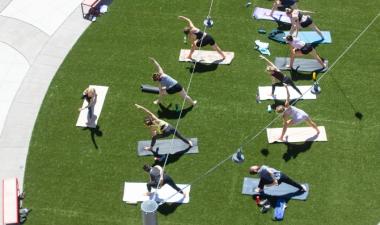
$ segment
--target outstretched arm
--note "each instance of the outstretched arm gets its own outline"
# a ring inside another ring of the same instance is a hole
[[[286,102],[285,100],[285,105],[284,105],[286,108],[289,107],[290,103],[290,94],[288,89],[288,85],[286,84],[284,84],[285,90],[286,88],[287,95]]]
[[[274,64],[268,59],[264,56],[263,55],[259,55],[259,57],[267,62],[267,64],[268,64],[273,67],[277,70],[279,71],[279,69],[274,65],[276,64]]]
[[[177,18],[187,21],[190,28],[195,28],[194,24],[192,22],[189,18],[182,16],[180,16]]]
[[[299,12],[307,14],[312,14],[316,12],[305,10],[298,10]]]
[[[134,105],[139,109],[141,109],[149,115],[155,120],[159,119],[154,115],[156,114],[154,114],[144,107],[137,104]]]
[[[159,64],[153,57],[149,57],[150,60],[154,63],[157,68],[157,72],[161,74],[164,74],[164,72],[162,68]]]

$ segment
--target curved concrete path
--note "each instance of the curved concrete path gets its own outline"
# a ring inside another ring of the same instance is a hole
[[[17,176],[21,190],[23,185],[24,171],[30,141],[33,129],[41,104],[52,79],[66,56],[81,35],[91,23],[83,19],[79,0],[33,0],[33,7],[22,7],[29,1],[21,0],[0,0],[0,179]],[[0,209],[0,218],[2,218],[2,209]],[[57,15],[57,7],[60,7]]]

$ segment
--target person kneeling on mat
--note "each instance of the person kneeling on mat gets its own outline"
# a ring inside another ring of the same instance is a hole
[[[322,33],[318,27],[314,24],[312,19],[310,15],[305,15],[302,13],[314,13],[310,11],[303,11],[295,9],[287,8],[286,9],[286,14],[291,20],[291,28],[289,32],[289,35],[293,35],[294,32],[296,38],[298,35],[299,30],[301,27],[304,28],[310,27],[317,32],[320,36],[323,41],[324,39],[323,35]]]
[[[153,104],[157,104],[161,102],[162,97],[166,94],[173,94],[178,93],[187,101],[192,105],[196,105],[197,101],[193,101],[191,97],[187,95],[187,93],[183,87],[174,79],[170,76],[164,73],[163,69],[155,59],[150,57],[150,58],[157,68],[157,72],[153,73],[152,79],[157,82],[159,82],[159,98],[153,102],[155,103]]]
[[[314,48],[310,43],[306,43],[290,35],[286,36],[286,42],[289,44],[290,48],[290,65],[285,65],[291,69],[293,69],[294,58],[297,54],[297,56],[307,55],[310,53],[321,65],[323,69],[327,66],[322,60]]]
[[[193,143],[189,140],[185,138],[180,134],[178,130],[177,130],[168,123],[164,121],[159,119],[152,113],[148,110],[142,106],[135,104],[135,106],[139,109],[141,109],[149,115],[144,119],[144,123],[151,131],[152,136],[151,145],[149,146],[144,147],[145,150],[152,151],[157,139],[167,137],[173,134],[191,147],[193,146]]]
[[[150,180],[147,184],[148,193],[145,195],[150,195],[151,193],[151,189],[154,188],[160,188],[166,184],[170,186],[178,192],[186,196],[186,192],[185,194],[175,183],[171,177],[164,172],[161,166],[157,165],[153,167],[149,165],[145,164],[143,167],[144,171],[149,173],[150,179]]]
[[[269,16],[273,16],[274,10],[281,8],[282,8],[282,10],[286,8],[298,9],[297,8],[296,0],[275,0],[273,4],[273,6],[269,15]]]
[[[264,188],[265,185],[270,186],[276,185],[280,185],[282,182],[298,188],[300,191],[305,192],[307,191],[306,186],[302,185],[301,185],[293,180],[285,174],[282,172],[273,168],[269,167],[265,165],[260,166],[258,165],[254,165],[249,168],[249,173],[252,175],[258,174],[258,175],[260,179],[259,184],[257,188],[255,188],[255,192],[259,192],[257,193],[263,192]]]
[[[285,141],[284,136],[288,127],[292,125],[300,123],[300,122],[305,121],[308,125],[312,127],[317,131],[317,136],[320,132],[316,124],[312,121],[307,113],[302,110],[290,105],[290,96],[288,88],[286,84],[284,84],[287,94],[287,98],[284,105],[280,105],[276,107],[276,112],[278,113],[282,113],[283,119],[283,127],[281,135],[278,140]],[[288,118],[291,117],[291,119]]]
[[[291,78],[286,76],[269,60],[264,56],[260,55],[259,57],[267,62],[268,66],[267,65],[266,71],[268,72],[272,79],[272,90],[271,95],[274,99],[275,97],[274,93],[275,91],[275,87],[277,86],[281,86],[284,84],[286,84],[292,86],[302,97],[302,92],[298,89]],[[276,82],[277,79],[280,82]]]
[[[191,49],[189,54],[187,57],[188,59],[192,59],[192,55],[194,52],[196,47],[202,47],[208,45],[209,45],[216,51],[221,55],[223,61],[226,58],[223,52],[220,48],[216,43],[212,36],[202,31],[196,27],[194,25],[190,19],[186,17],[182,16],[177,17],[184,20],[188,22],[188,26],[184,28],[184,32],[188,37],[188,38],[191,42]]]

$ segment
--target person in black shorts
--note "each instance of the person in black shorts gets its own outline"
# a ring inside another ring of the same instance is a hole
[[[184,29],[184,33],[188,36],[189,40],[191,40],[191,49],[189,54],[186,58],[192,59],[192,55],[196,48],[197,47],[202,47],[208,45],[209,45],[216,51],[221,55],[223,61],[225,58],[225,56],[223,52],[220,48],[216,43],[212,36],[202,31],[196,27],[194,25],[190,19],[186,17],[182,16],[177,17],[184,20],[188,22],[188,27],[187,25]]]
[[[296,0],[275,0],[273,4],[273,6],[269,15],[270,16],[272,16],[274,11],[274,10],[278,9],[282,11],[286,8],[298,9],[297,8]]]
[[[311,43],[305,43],[305,42],[293,37],[292,35],[288,35],[287,37],[286,35],[286,42],[289,44],[290,48],[290,64],[286,66],[292,69],[293,68],[294,58],[296,55],[299,56],[311,54],[321,65],[323,70],[327,65],[318,54],[314,48]]]
[[[289,32],[290,35],[293,35],[294,32],[296,34],[293,36],[298,36],[299,29],[301,28],[305,28],[309,27],[316,31],[321,37],[322,41],[324,39],[323,35],[319,28],[315,25],[310,15],[305,15],[302,13],[314,13],[310,11],[303,11],[296,9],[286,8],[286,13],[289,18],[290,16],[291,22],[291,28]]]
[[[266,71],[268,72],[272,79],[272,90],[271,95],[274,99],[275,97],[274,93],[275,91],[275,87],[278,86],[283,86],[283,84],[285,84],[289,85],[294,89],[302,96],[302,92],[297,88],[295,84],[290,77],[288,77],[281,72],[272,62],[265,57],[261,55],[259,57],[267,62],[268,66],[267,65]]]
[[[153,167],[149,165],[145,164],[143,167],[143,170],[148,173],[150,177],[150,181],[147,183],[147,187],[148,191],[147,195],[151,195],[151,189],[154,188],[160,188],[166,184],[167,184],[173,188],[173,189],[182,194],[186,197],[187,193],[183,192],[176,184],[172,178],[164,172],[161,166],[157,165]]]
[[[157,72],[153,73],[152,77],[153,81],[159,82],[159,98],[153,102],[155,103],[153,104],[159,104],[161,100],[164,95],[168,94],[172,94],[179,93],[184,99],[190,103],[190,104],[195,105],[197,104],[197,101],[192,99],[191,97],[187,95],[187,93],[183,87],[174,79],[170,76],[164,73],[163,69],[162,68],[159,64],[154,58],[150,57],[150,58],[157,68]]]

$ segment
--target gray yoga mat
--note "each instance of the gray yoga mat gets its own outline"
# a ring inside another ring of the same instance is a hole
[[[295,58],[293,66],[293,69],[297,71],[304,72],[315,72],[313,71],[322,72],[326,72],[328,68],[328,66],[324,68],[323,70],[322,67],[316,59],[311,59]],[[290,70],[290,68],[285,65],[289,65],[290,59],[291,58],[285,57],[276,57],[275,60],[274,64],[281,70]],[[325,62],[328,65],[328,61],[326,59]]]
[[[306,200],[308,196],[309,192],[309,185],[307,184],[303,184],[305,185],[307,190],[306,192],[302,192],[297,189],[297,188],[287,184],[283,183],[282,183],[278,186],[276,186],[264,187],[264,195],[271,196],[280,197],[290,199],[288,198],[299,200]],[[257,187],[259,183],[259,179],[255,178],[253,178],[245,177],[243,183],[242,194],[251,195],[256,195],[260,194],[254,191]]]
[[[156,94],[159,94],[159,89],[158,87],[144,84],[142,84],[141,87],[141,91],[144,92]]]
[[[179,153],[190,154],[199,153],[198,146],[198,142],[197,138],[191,138],[192,144],[193,142],[193,147],[190,148],[190,146],[179,139],[174,139],[173,142],[173,146],[172,143],[172,139],[166,139],[158,140],[153,148],[153,152],[154,150],[158,155],[171,154]],[[145,145],[146,146],[150,146],[151,140],[148,140],[144,141],[139,141],[138,143],[137,152],[139,156],[150,156],[155,155],[150,151],[144,150]]]

